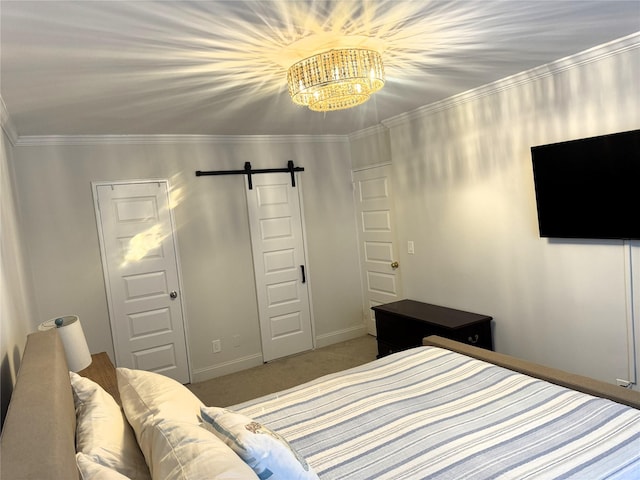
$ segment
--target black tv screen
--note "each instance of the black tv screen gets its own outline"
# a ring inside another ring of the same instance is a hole
[[[640,129],[620,133],[531,147],[539,230],[541,237],[598,239],[640,239]]]

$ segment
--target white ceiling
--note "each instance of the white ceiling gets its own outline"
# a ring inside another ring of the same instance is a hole
[[[199,134],[214,135],[347,134],[375,125],[386,119],[491,82],[625,36],[640,30],[640,0],[509,0],[388,0],[152,1],[46,1],[2,0],[0,4],[0,92],[17,135],[94,135]],[[383,51],[387,81],[384,89],[359,108],[321,114],[294,105],[289,98],[286,86],[286,67],[311,50],[313,42],[343,42],[346,35],[357,41],[364,35]]]

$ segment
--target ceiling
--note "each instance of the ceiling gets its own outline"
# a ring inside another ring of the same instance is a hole
[[[0,94],[17,135],[214,135],[349,134],[377,124],[383,120],[491,82],[625,36],[640,30],[640,2],[636,0],[505,1],[481,0],[403,0],[135,1],[46,1],[2,0],[0,4]],[[286,70],[289,65],[322,46],[365,41],[382,51],[386,72],[386,86],[363,106],[324,114],[293,105],[287,93]]]

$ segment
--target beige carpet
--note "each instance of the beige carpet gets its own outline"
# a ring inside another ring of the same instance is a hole
[[[230,406],[264,395],[295,386],[327,374],[343,370],[369,362],[375,359],[377,354],[377,346],[375,337],[369,335],[315,350],[276,360],[266,364],[236,373],[193,384],[186,386],[208,406]]]

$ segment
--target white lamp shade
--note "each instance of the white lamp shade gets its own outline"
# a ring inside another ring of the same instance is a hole
[[[56,328],[63,344],[69,370],[75,372],[82,370],[89,366],[92,360],[83,330],[78,316],[74,315],[59,317],[41,323],[39,327],[40,331]]]

